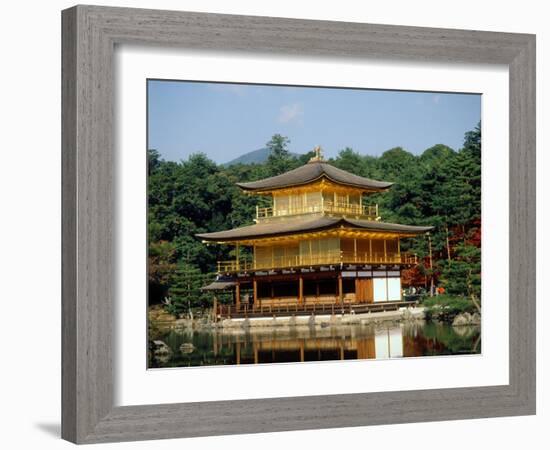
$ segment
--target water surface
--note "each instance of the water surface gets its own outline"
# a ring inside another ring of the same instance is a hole
[[[312,361],[401,358],[408,357],[477,354],[481,353],[480,326],[453,327],[447,324],[427,322],[420,323],[395,323],[372,325],[343,325],[322,327],[295,326],[291,327],[251,327],[247,329],[229,329],[195,330],[171,326],[156,327],[149,343],[149,368],[245,364],[304,362]]]

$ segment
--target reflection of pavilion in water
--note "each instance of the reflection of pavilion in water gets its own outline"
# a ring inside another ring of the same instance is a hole
[[[378,359],[425,356],[479,354],[481,350],[481,338],[480,327],[453,327],[447,324],[425,323],[397,323],[388,322],[376,324],[334,324],[327,326],[316,326],[298,325],[273,327],[266,323],[263,327],[240,327],[197,330],[173,327],[159,328],[156,337],[167,345],[172,352],[167,355],[157,355],[154,350],[149,352],[149,368],[202,366],[213,365],[249,365],[261,363],[291,363],[303,361],[319,361],[363,359]],[[151,341],[151,349],[156,344]]]
[[[399,326],[380,329],[372,329],[363,334],[335,332],[329,329],[313,330],[306,328],[301,331],[296,331],[293,336],[283,339],[275,333],[261,333],[256,332],[239,335],[223,336],[219,334],[214,336],[214,354],[221,352],[223,347],[230,346],[235,356],[235,364],[251,364],[281,362],[296,362],[313,361],[397,358],[422,355],[426,342],[419,342],[414,330],[405,331]]]

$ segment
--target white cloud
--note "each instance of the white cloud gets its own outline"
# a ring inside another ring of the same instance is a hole
[[[278,121],[281,123],[287,123],[300,120],[303,118],[304,114],[303,106],[299,103],[295,103],[291,104],[282,106],[279,111]]]

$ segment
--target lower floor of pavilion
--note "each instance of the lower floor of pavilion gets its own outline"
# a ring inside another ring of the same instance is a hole
[[[294,271],[287,273],[269,274],[271,273],[237,274],[233,277],[227,277],[216,282],[232,295],[232,302],[223,304],[217,302],[215,293],[215,308],[220,316],[288,315],[297,314],[349,312],[355,311],[386,310],[399,306],[407,300],[403,298],[401,282],[401,271],[398,267],[364,270],[353,270],[349,268],[340,268],[322,271]]]

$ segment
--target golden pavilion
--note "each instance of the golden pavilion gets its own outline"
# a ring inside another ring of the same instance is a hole
[[[245,193],[272,197],[272,206],[256,209],[255,224],[224,231],[196,235],[205,242],[235,246],[235,260],[218,262],[218,276],[215,282],[205,288],[212,290],[224,289],[233,292],[234,305],[215,305],[217,316],[242,317],[282,314],[303,314],[386,309],[390,306],[398,307],[402,304],[401,271],[417,264],[417,256],[400,251],[400,240],[428,232],[433,227],[396,224],[382,221],[376,204],[369,204],[365,201],[370,194],[387,191],[393,183],[368,179],[337,168],[324,161],[318,146],[315,155],[307,164],[277,176],[251,182],[237,184]],[[243,247],[247,247],[252,251],[244,252]]]

